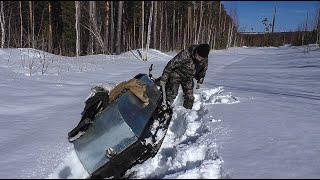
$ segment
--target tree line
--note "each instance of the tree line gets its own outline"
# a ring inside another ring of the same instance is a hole
[[[0,1],[1,48],[32,48],[51,53],[69,56],[75,56],[93,54],[119,54],[134,49],[142,49],[141,59],[148,60],[147,53],[149,47],[163,51],[182,50],[192,44],[203,43],[208,43],[212,49],[222,49],[237,46],[277,46],[285,44],[302,45],[313,43],[319,43],[320,21],[320,9],[317,18],[317,26],[311,31],[307,31],[305,27],[293,33],[268,33],[255,35],[238,33],[239,24],[235,10],[228,13],[221,1]]]
[[[237,31],[238,25],[233,16],[228,14],[223,4],[219,1],[1,1],[0,8],[1,38],[1,48],[33,48],[56,54],[71,56],[75,56],[91,54],[119,54],[134,49],[142,48],[144,51],[152,48],[164,51],[180,50],[186,48],[191,44],[204,43],[208,43],[212,49],[221,49],[233,46],[239,46],[243,41]]]
[[[273,23],[269,24],[267,17],[262,21],[263,25],[264,25],[265,29],[264,33],[255,33],[257,34],[243,33],[242,38],[247,46],[280,46],[286,44],[297,46],[305,45],[310,44],[316,44],[320,45],[320,39],[319,41],[320,33],[320,3],[313,18],[311,17],[314,21],[310,24],[308,24],[310,17],[308,12],[306,13],[306,17],[304,21],[298,26],[296,31],[284,32],[274,32],[274,21],[275,17],[276,7],[275,8],[273,16]],[[270,34],[270,29],[272,30]]]

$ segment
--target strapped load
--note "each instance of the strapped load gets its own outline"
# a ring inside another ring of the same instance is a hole
[[[72,131],[68,133],[69,140],[74,146],[75,151],[80,161],[89,174],[91,178],[115,178],[124,177],[126,171],[136,164],[143,162],[157,153],[162,143],[172,117],[172,111],[171,107],[163,108],[163,94],[162,89],[157,85],[152,77],[145,74],[139,74],[133,78],[119,84],[110,91],[100,87],[93,88],[96,94],[85,101],[86,105],[83,112],[83,116],[79,124]]]

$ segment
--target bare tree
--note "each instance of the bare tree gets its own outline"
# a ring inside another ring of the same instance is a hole
[[[52,39],[53,41],[52,36],[52,17],[51,19],[52,15],[51,17],[52,12],[50,11],[52,11],[51,8],[51,3],[49,0],[48,4],[48,8],[49,22],[49,27],[48,42],[48,52],[52,52],[52,46],[53,44]]]
[[[221,32],[221,26],[222,28],[221,21],[222,17],[221,17],[222,3],[220,0],[219,3],[220,7],[219,12],[219,21],[218,22],[219,26],[217,27],[219,27],[218,32]]]
[[[5,28],[6,23],[5,22],[4,7],[3,1],[0,1],[0,15],[1,31],[2,35],[1,40],[1,48],[4,48],[5,44],[6,35]]]
[[[118,18],[117,33],[116,49],[116,53],[119,54],[120,54],[120,50],[121,46],[120,41],[121,43],[121,31],[122,15],[123,5],[123,1],[119,1],[118,14]]]
[[[20,18],[20,48],[24,47],[23,46],[23,26],[22,11],[22,1],[19,1],[19,8],[20,12],[19,10]]]
[[[176,42],[175,36],[176,38],[175,33],[175,7],[174,7],[173,8],[173,21],[172,36],[172,48],[176,49],[175,48],[175,40]],[[175,6],[175,2],[174,0],[173,3],[174,5],[172,5]]]
[[[187,44],[190,44],[191,34],[190,36],[191,32],[191,27],[190,29],[191,25],[191,7],[188,7],[187,23]]]
[[[8,29],[7,27],[8,31],[8,35],[7,42],[8,48],[10,46],[11,38],[11,24],[12,14],[12,10],[11,8],[9,14],[8,18],[5,19],[8,19]]]
[[[197,38],[196,40],[197,34],[196,36],[197,28],[197,22],[196,9],[196,5],[194,2],[194,8],[193,13],[194,17],[193,24],[193,32],[194,30],[193,36],[193,40],[194,38],[193,43],[196,44],[197,42]]]
[[[203,5],[202,7],[203,1],[200,1],[200,16],[199,14],[200,19],[198,20],[200,20],[198,30],[197,38],[196,39],[196,43],[198,44],[199,43],[200,35],[201,30],[202,26],[203,10]]]
[[[98,47],[98,45],[97,44],[98,43],[101,48],[102,48],[104,54],[106,51],[105,44],[101,35],[98,29],[96,13],[96,2],[94,1],[89,1],[90,22],[90,26],[88,26],[93,28],[89,29],[90,33],[91,32],[97,41],[93,41],[95,40],[93,38],[92,41],[97,42],[97,43],[95,43],[94,42],[96,52]]]
[[[153,48],[155,48],[156,50],[157,46],[157,7],[158,1],[154,1],[154,19],[153,23],[154,21],[153,26]]]
[[[105,28],[105,40],[106,52],[108,52],[108,45],[109,41],[108,43],[109,31],[109,14],[110,12],[109,1],[106,1],[106,13]]]
[[[144,1],[140,1],[142,2],[141,8],[142,12],[141,13],[141,19],[142,17],[141,21],[142,19],[141,24],[141,42],[142,42],[141,46],[142,50],[141,49],[142,52],[141,53],[143,54],[144,38]],[[142,56],[141,58],[143,59]]]
[[[159,50],[162,50],[162,38],[163,24],[163,2],[161,2],[160,7],[160,29],[159,36],[160,34],[159,43]]]
[[[168,29],[168,13],[167,12],[169,11],[165,10],[165,26],[164,41],[164,50],[168,50],[168,40],[169,42],[168,38],[169,36]]]
[[[319,41],[320,37],[320,5],[318,8],[317,24],[317,43],[319,47],[320,45],[320,39]]]
[[[133,23],[133,46],[131,46],[135,48],[137,46],[136,41],[136,37],[135,39],[136,35],[136,15],[134,12]]]
[[[228,49],[231,45],[233,36],[233,25],[234,25],[231,21],[229,24],[229,31],[228,36],[227,47]]]
[[[151,33],[151,27],[152,21],[153,9],[154,1],[151,1],[150,15],[149,16],[148,27],[147,36],[146,49],[144,61],[148,61],[148,52],[150,43]]]
[[[33,1],[29,1],[29,19],[31,31],[31,35],[29,33],[29,37],[31,36],[31,39],[29,38],[29,44],[30,42],[31,41],[31,44],[32,48],[35,48],[35,42],[34,33],[35,35],[34,30],[34,22],[33,7]]]
[[[110,35],[111,33],[110,38],[110,49],[111,53],[114,53],[114,1],[110,1],[110,10],[111,8],[110,15]]]
[[[75,1],[75,11],[76,11],[75,15],[76,23],[75,21],[76,33],[76,55],[79,56],[80,54],[80,18],[81,14],[80,7],[80,1]]]

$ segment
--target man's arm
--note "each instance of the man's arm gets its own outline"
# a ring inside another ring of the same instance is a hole
[[[182,60],[188,56],[190,55],[186,52],[188,51],[183,50],[172,59],[168,62],[163,71],[163,73],[160,80],[161,81],[166,83],[168,80],[169,76],[173,69],[177,68],[177,67],[184,61]]]
[[[200,84],[201,85],[203,83],[205,75],[206,75],[206,72],[208,68],[208,58],[205,58],[207,59],[203,59],[205,60],[203,68],[200,70],[199,75],[197,81],[197,85]]]

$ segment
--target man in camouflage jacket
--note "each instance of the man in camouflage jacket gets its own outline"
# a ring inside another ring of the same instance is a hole
[[[194,85],[193,77],[197,80],[197,89],[199,89],[205,77],[208,66],[208,55],[211,47],[207,44],[202,44],[198,45],[193,45],[187,50],[183,50],[179,53],[172,59],[168,63],[165,67],[162,75],[159,79],[161,85],[165,85],[167,100],[171,106],[178,93],[179,85],[183,86],[182,87],[184,100],[183,106],[188,109],[192,109],[194,101],[193,91]]]

